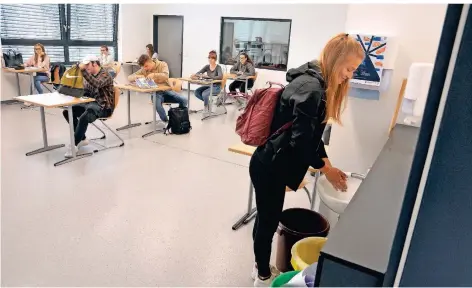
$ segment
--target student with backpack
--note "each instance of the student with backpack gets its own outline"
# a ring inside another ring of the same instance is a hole
[[[286,185],[292,189],[297,190],[307,171],[309,166],[320,170],[337,190],[346,191],[346,175],[330,163],[321,138],[327,121],[331,119],[339,123],[344,101],[347,96],[349,81],[352,77],[354,72],[364,59],[365,54],[358,42],[346,33],[335,35],[325,46],[318,61],[309,62],[297,68],[288,70],[286,78],[289,83],[281,93],[275,109],[270,131],[270,136],[265,143],[257,148],[250,161],[250,176],[255,189],[257,214],[253,231],[255,262],[252,275],[255,279],[254,286],[259,287],[269,286],[278,273],[277,269],[269,264],[272,240],[277,228],[283,207]]]
[[[144,54],[139,57],[138,64],[142,68],[133,74],[128,76],[128,81],[133,82],[138,78],[145,78],[152,79],[157,84],[161,84],[169,85],[169,71],[167,63],[156,59],[152,59],[149,55]],[[156,111],[162,122],[168,124],[169,120],[165,109],[162,104],[165,103],[174,103],[179,104],[179,108],[183,108],[187,107],[187,99],[176,92],[172,90],[167,91],[163,91],[155,92],[156,96],[156,103],[153,104],[156,105]]]

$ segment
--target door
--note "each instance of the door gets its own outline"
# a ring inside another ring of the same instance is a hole
[[[159,15],[154,15],[154,28],[153,33],[154,37],[154,45],[157,51],[159,60],[166,62],[169,68],[169,77],[176,78],[182,77],[182,64],[183,42],[183,16]]]

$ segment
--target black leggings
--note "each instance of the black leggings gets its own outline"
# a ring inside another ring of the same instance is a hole
[[[259,276],[263,277],[267,277],[271,275],[269,264],[270,260],[272,240],[275,232],[276,232],[283,208],[285,193],[285,186],[272,170],[261,162],[258,157],[256,151],[251,159],[249,168],[251,180],[255,189],[257,213],[253,230],[254,249],[255,259],[257,264]]]
[[[236,88],[237,90],[238,88],[241,93],[245,93],[245,81],[235,80],[229,86],[230,93],[231,92],[236,92]],[[252,88],[254,84],[254,80],[252,79],[248,79],[248,89]]]

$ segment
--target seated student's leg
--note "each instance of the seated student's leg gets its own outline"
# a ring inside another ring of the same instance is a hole
[[[248,79],[248,89],[251,89],[254,85],[254,79]]]
[[[182,107],[187,107],[187,98],[182,96],[176,92],[171,90],[170,91],[166,91],[163,93],[164,97],[164,102],[171,103],[175,103],[179,104],[179,107],[184,108]]]
[[[156,103],[153,104],[156,105],[156,110],[161,120],[165,122],[168,122],[168,119],[166,111],[161,104],[166,101],[164,101],[164,93],[162,92],[156,92]]]
[[[241,81],[239,86],[239,90],[241,93],[245,93],[246,91],[245,86],[246,88],[246,83],[242,81]],[[248,82],[248,86],[249,88],[249,84]]]
[[[207,89],[203,91],[202,96],[205,108],[206,107],[208,107],[210,93],[210,89],[208,86]]]
[[[202,93],[207,89],[210,87],[206,86],[201,86],[196,89],[194,93],[197,98],[203,101],[204,101],[203,96],[202,98]]]
[[[93,122],[99,118],[108,116],[98,103],[92,102],[84,105],[85,111],[79,116],[77,126],[75,130],[75,146],[77,146],[85,137],[86,132],[88,127],[88,124]]]
[[[41,75],[36,75],[38,76],[34,76],[34,85],[38,93],[39,94],[43,94],[43,90],[40,83],[49,81],[49,78],[47,76]]]
[[[84,113],[86,109],[84,105],[74,105],[76,106],[72,106],[72,111],[73,115],[72,116],[73,120],[73,124],[74,130],[75,132],[78,122],[78,118]],[[69,114],[67,109],[64,109],[62,113],[67,122],[69,123]],[[85,139],[85,135],[83,139],[80,140],[84,140]]]
[[[239,86],[241,82],[242,81],[236,81],[238,80],[234,81],[229,85],[229,91],[232,92],[236,92],[236,89],[240,87]]]

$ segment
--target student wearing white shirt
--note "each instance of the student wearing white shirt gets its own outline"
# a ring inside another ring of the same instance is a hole
[[[102,68],[103,68],[113,77],[111,78],[115,78],[116,74],[112,67],[113,67],[114,60],[112,55],[109,54],[109,50],[107,46],[106,45],[102,45],[100,48],[100,55],[99,60]]]

